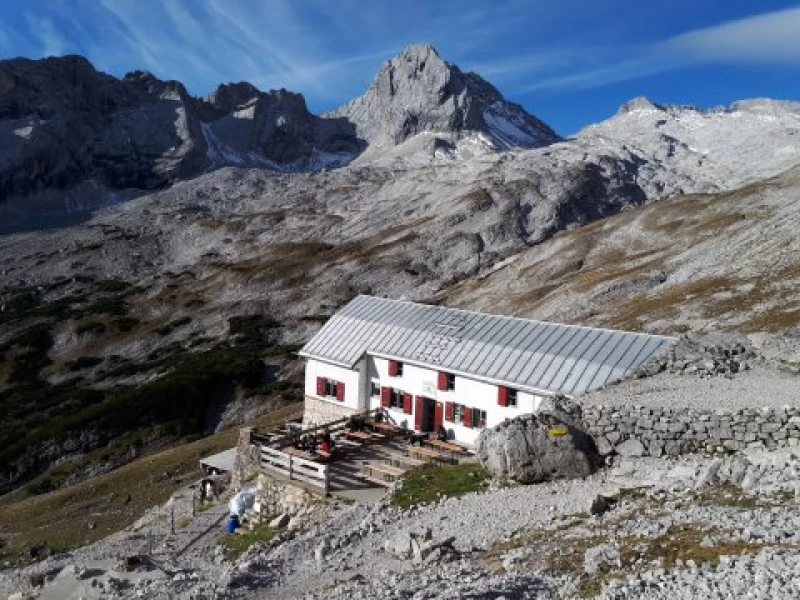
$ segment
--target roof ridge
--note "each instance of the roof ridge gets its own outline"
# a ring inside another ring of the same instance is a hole
[[[465,374],[479,380],[494,382],[500,381],[524,388],[571,394],[597,388],[630,375],[637,368],[675,343],[676,338],[651,334],[565,324],[446,307],[361,294],[340,309],[300,351],[299,355],[353,368],[366,353],[395,357],[404,357],[439,370]],[[435,357],[424,352],[437,334],[450,340]],[[457,321],[454,335],[437,332],[437,322],[451,323],[450,319]]]
[[[523,321],[539,324],[550,324],[565,327],[605,332],[622,333],[632,334],[677,341],[679,337],[636,331],[615,329],[558,322],[559,321],[545,321],[523,317],[478,311],[460,308],[450,307],[420,302],[375,296],[364,294],[360,294],[342,308],[345,308],[358,298],[363,298],[399,304],[406,304],[443,310],[475,315],[482,315],[496,318]]]

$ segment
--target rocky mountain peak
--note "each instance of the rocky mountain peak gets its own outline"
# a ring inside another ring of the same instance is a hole
[[[213,92],[203,99],[214,107],[226,113],[230,112],[239,106],[248,102],[256,98],[261,94],[260,90],[249,82],[240,82],[219,85]]]
[[[527,113],[518,105],[506,101],[494,87],[474,73],[464,73],[458,67],[443,60],[433,46],[424,43],[410,46],[383,65],[366,93],[340,108],[323,116],[344,117],[354,124],[358,136],[371,144],[397,145],[420,133],[425,132],[461,139],[471,134],[482,134],[495,149],[534,147],[554,142],[560,139],[547,125]]]
[[[643,96],[639,96],[628,101],[621,105],[617,112],[617,115],[621,115],[638,111],[646,110],[655,111],[664,111],[665,107],[654,102],[648,98]]]

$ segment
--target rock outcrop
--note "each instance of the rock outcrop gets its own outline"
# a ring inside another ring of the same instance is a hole
[[[601,462],[591,437],[582,431],[548,414],[526,415],[498,425],[481,433],[474,448],[481,463],[493,477],[512,480],[527,484],[560,479],[582,478],[591,474]]]
[[[412,45],[384,64],[367,92],[340,108],[325,114],[329,117],[342,117],[355,124],[357,136],[371,144],[395,146],[423,132],[428,132],[458,139],[471,134],[483,136],[483,141],[494,149],[525,148],[539,147],[559,141],[559,136],[543,122],[529,114],[521,107],[504,99],[497,89],[474,73],[466,73],[444,61],[431,45]]]

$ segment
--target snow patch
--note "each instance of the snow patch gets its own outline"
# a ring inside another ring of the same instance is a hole
[[[20,138],[27,139],[29,138],[33,130],[33,126],[30,125],[13,130],[13,134]]]

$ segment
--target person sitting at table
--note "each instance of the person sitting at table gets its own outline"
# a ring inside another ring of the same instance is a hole
[[[365,424],[362,415],[354,414],[349,417],[348,426],[349,431],[360,431],[364,430]]]
[[[444,426],[440,424],[438,430],[437,429],[436,439],[440,441],[447,441],[448,437],[447,431],[444,427]]]
[[[379,423],[383,422],[384,418],[384,413],[380,410],[378,410],[375,415],[374,417],[374,421],[375,423]]]
[[[320,450],[327,453],[332,453],[334,444],[329,430],[324,429],[321,436]]]

